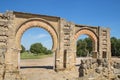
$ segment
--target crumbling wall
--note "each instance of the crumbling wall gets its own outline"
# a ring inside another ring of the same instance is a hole
[[[11,64],[11,66],[7,64],[7,60],[8,61],[10,62],[8,58],[10,58],[7,56],[11,56],[9,55],[13,53],[9,53],[9,49],[10,51],[12,47],[9,47],[15,45],[13,44],[9,45],[11,37],[11,34],[13,34],[12,30],[14,29],[12,24],[13,24],[12,20],[14,19],[14,16],[12,12],[7,12],[4,14],[0,14],[0,80],[22,80],[22,78],[20,76],[19,71],[15,70],[17,71],[13,71],[12,67],[13,68],[14,68]]]
[[[83,80],[81,79],[86,80],[91,80],[89,79],[96,80],[120,80],[116,78],[116,74],[114,72],[115,69],[112,68],[112,65],[110,65],[110,61],[107,59],[88,59],[86,60],[81,60],[81,63],[79,69],[79,74],[80,80]]]
[[[119,61],[115,60],[117,61],[113,61],[112,66],[113,72],[115,76],[115,78],[116,80],[120,80],[120,61],[118,60]]]
[[[7,32],[8,28],[7,21],[7,17],[5,15],[1,14],[0,15],[0,80],[3,80],[5,73],[5,54],[7,50],[7,37],[8,39]]]

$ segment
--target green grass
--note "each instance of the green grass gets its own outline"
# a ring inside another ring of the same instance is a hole
[[[37,55],[31,53],[25,52],[20,54],[21,59],[39,59],[48,57],[52,57],[53,55],[54,54],[49,54],[47,55],[43,54],[39,55],[41,54]]]

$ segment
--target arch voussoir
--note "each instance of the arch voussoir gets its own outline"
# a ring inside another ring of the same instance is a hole
[[[89,36],[92,40],[94,44],[92,45],[94,45],[93,48],[93,52],[96,52],[94,53],[98,52],[97,49],[98,39],[96,35],[92,30],[86,29],[82,29],[80,30],[75,34],[74,39],[77,40],[79,36],[82,36],[80,35],[85,34]],[[96,55],[95,57],[97,57]],[[93,55],[94,55],[94,54],[93,53]]]
[[[57,46],[57,41],[56,43],[57,39],[57,35],[55,31],[51,25],[47,24],[49,22],[45,23],[47,22],[43,22],[43,20],[36,19],[38,20],[34,19],[36,20],[32,20],[24,22],[24,23],[25,24],[21,25],[16,34],[16,39],[17,47],[20,48],[21,48],[20,42],[21,40],[21,38],[24,32],[28,29],[34,27],[38,27],[43,28],[49,32],[51,36],[53,41],[53,45],[52,50],[55,50]]]

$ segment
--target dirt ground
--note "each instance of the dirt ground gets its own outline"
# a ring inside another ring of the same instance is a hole
[[[55,72],[53,69],[53,66],[54,62],[52,61],[54,61],[53,57],[47,57],[49,58],[37,59],[33,59],[21,60],[21,65],[20,63],[21,67],[20,72],[22,76],[26,78],[28,80],[66,80],[70,79],[68,80],[73,80],[77,78],[78,78],[79,73],[78,72],[78,67],[76,67],[76,71],[72,72],[74,71],[70,72],[66,71],[62,72],[63,71],[59,72]],[[79,65],[80,59],[80,58],[75,59],[77,60],[76,66],[77,65]]]
[[[80,66],[76,66],[76,71],[72,72],[74,71],[70,72],[66,71],[56,72],[53,70],[53,66],[54,62],[52,61],[54,61],[53,57],[47,57],[49,58],[37,59],[33,59],[21,60],[21,65],[20,63],[21,67],[20,72],[23,77],[27,79],[25,80],[76,80],[74,79],[78,78],[79,73],[78,72],[78,67]],[[80,64],[80,60],[82,59],[86,59],[84,58],[76,58],[76,65],[79,65]],[[113,62],[115,60],[120,61],[120,58],[112,58]]]

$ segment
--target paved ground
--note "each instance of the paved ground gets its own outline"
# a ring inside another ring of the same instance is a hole
[[[21,67],[20,71],[24,78],[25,76],[27,79],[28,80],[65,80],[70,79],[68,80],[73,80],[78,77],[78,70],[77,70],[74,72],[66,72],[68,71],[62,72],[55,72],[53,69],[53,63],[54,59],[51,57],[47,58],[41,59],[35,59],[21,60]],[[78,57],[77,61],[79,64],[80,59]]]

